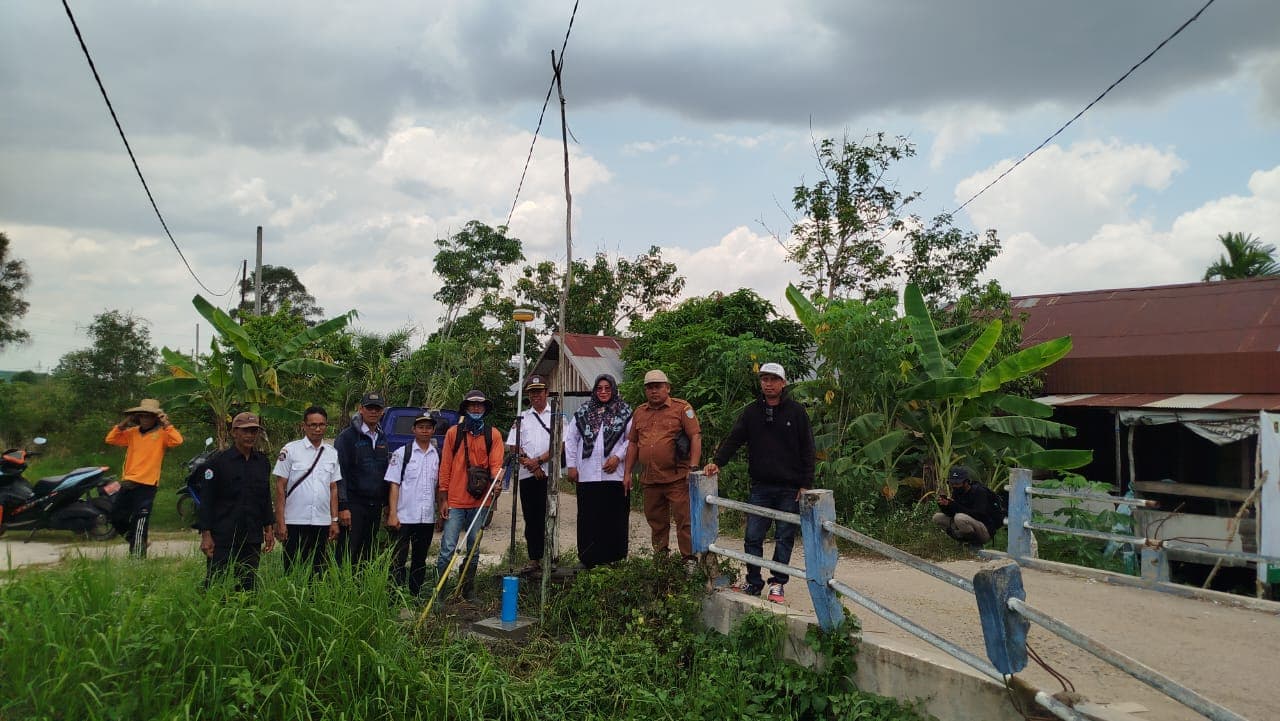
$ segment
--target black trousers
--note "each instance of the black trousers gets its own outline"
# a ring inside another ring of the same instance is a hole
[[[353,566],[362,565],[372,558],[375,537],[382,518],[382,503],[365,503],[353,501],[347,505],[351,515],[351,525],[343,531],[338,540],[338,547],[342,559],[349,560]]]
[[[121,485],[121,490],[117,493],[112,510],[111,520],[116,532],[123,536],[130,548],[131,555],[145,558],[148,533],[149,517],[157,490],[157,486],[140,484],[126,480]]]
[[[283,545],[283,559],[285,572],[289,572],[295,563],[310,564],[313,573],[320,574],[326,566],[326,554],[328,543],[328,526],[306,525],[289,525],[287,527],[287,537]]]
[[[256,573],[260,559],[260,542],[258,543],[238,543],[216,544],[212,556],[206,559],[206,575],[204,586],[208,587],[218,575],[228,572],[233,573],[236,579],[236,589],[240,591],[250,591],[254,588]]]
[[[525,525],[524,532],[529,560],[540,560],[544,556],[545,540],[545,521],[547,505],[547,478],[537,479],[531,477],[519,479],[519,494],[523,520]]]
[[[398,530],[390,530],[394,541],[391,570],[392,580],[398,585],[406,587],[411,595],[418,595],[425,581],[427,565],[426,561],[434,529],[434,523],[418,523],[414,524],[402,524]],[[406,569],[406,559],[409,565]]]
[[[628,550],[629,526],[629,503],[621,481],[584,482],[577,485],[578,514],[577,541],[579,559],[583,565],[589,568],[622,560],[626,557]]]

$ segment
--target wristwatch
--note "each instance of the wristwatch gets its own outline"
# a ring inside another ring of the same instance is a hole
[[[331,524],[335,524],[339,523],[339,518],[335,516],[331,518]]]

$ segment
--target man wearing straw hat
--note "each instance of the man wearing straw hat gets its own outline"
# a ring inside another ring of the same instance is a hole
[[[465,561],[459,577],[459,586],[464,597],[470,597],[478,564],[476,548],[480,532],[486,524],[501,486],[492,482],[502,471],[505,449],[500,431],[489,424],[486,419],[494,405],[481,390],[470,390],[464,397],[458,424],[449,429],[443,439],[439,474],[437,506],[443,528],[436,570],[442,581],[453,565],[455,552],[462,553],[460,536],[466,535]],[[487,483],[469,483],[471,476],[478,476]]]
[[[121,534],[129,545],[131,555],[145,558],[149,518],[161,473],[163,457],[166,451],[183,443],[183,437],[172,424],[156,399],[146,398],[134,407],[123,411],[125,417],[109,431],[105,438],[107,444],[127,448],[121,478],[121,489],[116,496],[111,519],[116,531]]]

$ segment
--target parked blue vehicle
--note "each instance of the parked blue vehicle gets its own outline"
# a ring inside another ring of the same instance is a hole
[[[388,449],[393,452],[413,440],[413,420],[423,412],[422,407],[387,407],[383,416],[381,425],[388,438]],[[442,451],[442,441],[447,430],[459,421],[460,415],[457,410],[437,410],[440,421],[436,426],[434,440],[438,451]]]

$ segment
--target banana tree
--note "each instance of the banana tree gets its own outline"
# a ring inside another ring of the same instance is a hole
[[[233,411],[251,410],[267,419],[282,421],[298,421],[306,402],[287,397],[280,388],[287,379],[311,377],[332,378],[342,374],[344,369],[331,363],[299,355],[305,348],[328,335],[341,331],[356,317],[356,311],[351,311],[301,331],[272,348],[261,349],[228,314],[197,295],[192,300],[193,306],[210,324],[217,334],[211,343],[211,353],[199,368],[191,359],[166,348],[160,351],[171,375],[153,383],[148,388],[174,408],[188,407],[207,412],[220,447],[227,447],[226,426]]]
[[[1033,439],[1061,439],[1075,436],[1075,428],[1051,421],[1052,408],[1034,400],[1002,392],[1001,388],[1011,382],[1038,373],[1067,355],[1073,346],[1070,337],[1056,338],[1018,351],[983,370],[1004,328],[999,319],[988,322],[956,363],[952,363],[918,287],[909,284],[904,294],[905,316],[919,360],[916,382],[905,390],[906,410],[899,418],[909,432],[923,443],[928,456],[926,479],[938,483],[958,462],[968,459],[971,463],[984,460],[988,478],[998,470],[992,464],[1059,470],[1083,466],[1092,460],[1091,450],[1047,450]]]

